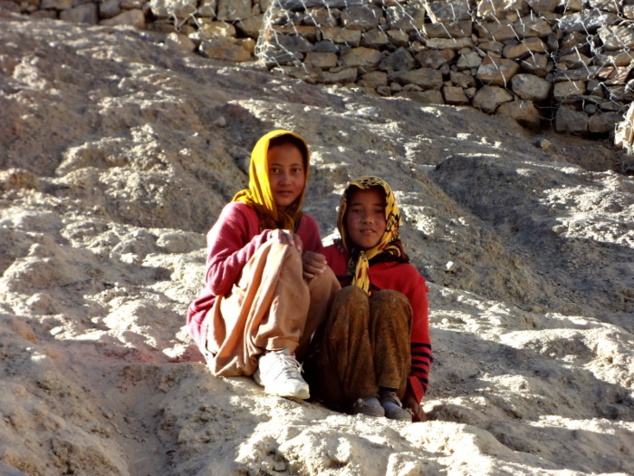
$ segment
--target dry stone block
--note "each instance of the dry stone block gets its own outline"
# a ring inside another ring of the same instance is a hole
[[[368,4],[369,5],[358,6],[354,6],[343,10],[340,17],[343,27],[354,30],[360,30],[365,31],[370,30],[379,26],[379,22],[383,15],[382,10],[374,5]]]
[[[610,112],[606,113],[600,113],[590,116],[588,123],[588,131],[591,133],[609,133],[615,131],[615,127],[623,118],[623,114],[619,112]]]
[[[304,62],[310,66],[321,69],[328,69],[336,67],[338,58],[337,54],[333,53],[325,52],[317,52],[311,51],[306,53],[306,58],[305,56]]]
[[[372,89],[376,89],[383,86],[387,86],[388,82],[388,74],[384,72],[380,71],[374,71],[363,75],[357,82],[360,86]]]
[[[478,0],[476,12],[477,16],[484,19],[493,20],[504,17],[505,12],[511,11],[518,12],[523,15],[528,13],[527,3],[523,0]]]
[[[217,0],[201,0],[198,5],[196,15],[201,17],[212,18],[216,17],[217,4]]]
[[[497,41],[504,42],[510,40],[523,39],[533,37],[538,37],[543,38],[549,35],[552,31],[550,27],[546,21],[538,18],[527,16],[513,22],[506,20],[491,22],[485,22],[478,24],[474,27],[479,37],[485,39],[491,39]]]
[[[503,50],[504,57],[514,60],[537,53],[548,53],[548,46],[539,38],[529,38],[519,43],[507,45]]]
[[[339,10],[323,8],[312,9],[305,14],[302,21],[302,24],[320,27],[336,27],[339,23]],[[265,12],[268,9],[264,9]]]
[[[196,44],[190,39],[187,36],[174,32],[166,36],[164,44],[167,49],[173,51],[184,54],[193,52],[196,48]]]
[[[634,51],[630,50],[623,50],[619,51],[615,51],[600,53],[595,55],[593,59],[594,63],[598,65],[604,65],[608,64],[613,65],[619,67],[623,67],[628,66],[634,62]]]
[[[271,65],[286,64],[302,60],[306,52],[313,50],[313,45],[305,38],[301,36],[292,34],[287,35],[274,30],[267,31],[268,41],[263,41],[257,55],[264,59],[266,63]]]
[[[595,8],[600,10],[614,13],[618,13],[620,5],[621,4],[626,2],[618,2],[614,0],[588,0],[588,6],[591,8]]]
[[[564,15],[558,22],[558,26],[561,31],[565,33],[575,32],[588,33],[594,33],[599,28],[606,25],[613,25],[619,21],[619,17],[612,13],[599,11],[598,9],[582,10],[581,12]]]
[[[485,112],[490,114],[494,113],[501,104],[511,101],[514,99],[513,95],[505,89],[497,86],[483,86],[474,96],[472,103],[473,106],[480,109]]]
[[[598,33],[599,37],[601,40],[605,49],[609,51],[613,51],[634,48],[634,25],[624,25],[606,26],[599,28]]]
[[[66,21],[78,23],[97,24],[98,22],[98,16],[97,5],[93,3],[89,3],[76,6],[76,7],[60,12],[60,19]]]
[[[558,61],[557,67],[563,69],[570,69],[581,68],[589,65],[592,60],[588,57],[577,51],[573,53],[561,56]]]
[[[385,9],[385,15],[387,22],[387,27],[390,29],[395,29],[407,32],[416,31],[421,31],[425,21],[425,10],[418,5],[409,3],[411,4],[390,6]]]
[[[249,37],[254,39],[258,39],[260,32],[263,28],[264,15],[260,14],[261,15],[252,16],[239,21],[235,25],[237,30],[241,32],[244,36]]]
[[[444,39],[453,38],[468,37],[472,34],[473,24],[470,20],[468,21],[461,21],[453,23],[427,23],[423,25],[424,38],[446,38]]]
[[[396,96],[405,98],[424,104],[444,104],[444,100],[442,94],[439,90],[429,90],[425,91],[404,91],[397,94]]]
[[[543,78],[552,70],[554,66],[547,55],[543,54],[534,54],[518,62],[519,63],[522,71]]]
[[[308,83],[313,84],[319,82],[319,75],[316,71],[304,64],[300,65],[281,65],[271,68],[271,72],[277,73],[278,72],[284,75],[284,76],[304,81]]]
[[[567,34],[561,39],[558,50],[559,54],[563,55],[578,51],[589,54],[591,49],[587,46],[589,42],[593,41],[593,37],[583,32],[572,32]]]
[[[202,21],[197,36],[201,39],[206,38],[210,38],[215,36],[232,37],[236,37],[236,30],[235,26],[231,23],[219,21]]]
[[[251,16],[252,16],[252,0],[218,0],[217,13],[217,19],[221,21],[235,21],[242,20]]]
[[[523,100],[517,100],[500,104],[496,111],[496,114],[502,115],[513,118],[518,123],[524,127],[535,130],[539,129],[541,127],[542,119],[538,110],[531,101]]]
[[[463,72],[451,71],[450,74],[450,79],[453,84],[462,88],[462,89],[466,89],[471,88],[476,86],[476,82],[475,78],[471,75]]]
[[[463,88],[455,86],[444,86],[442,91],[445,103],[451,105],[464,105],[470,103],[469,99],[464,92]]]
[[[442,50],[430,49],[425,49],[416,54],[416,58],[423,68],[427,68],[438,69],[442,66],[453,60],[456,55],[455,50],[447,49]]]
[[[554,12],[561,2],[560,0],[526,0],[526,2],[531,8],[535,13],[541,14],[550,12]]]
[[[367,0],[276,0],[282,8],[283,8],[295,11],[301,11],[315,7],[320,7],[327,3],[329,8],[342,8],[354,6],[363,5],[367,3]]]
[[[546,20],[532,16],[528,16],[520,19],[513,24],[515,32],[523,39],[534,37],[544,38],[552,33],[552,29]]]
[[[564,0],[565,2],[565,6],[566,12],[577,12],[583,10],[586,6],[586,0]]]
[[[281,26],[274,25],[271,29],[277,33],[275,34],[280,33],[286,36],[292,37],[293,36],[300,37],[310,42],[315,42],[317,38],[318,32],[318,28],[314,26],[303,25],[299,25]]]
[[[393,53],[383,58],[379,65],[379,69],[383,71],[401,71],[414,69],[416,65],[416,61],[409,51],[402,47],[399,48]]]
[[[331,41],[335,43],[348,45],[352,47],[356,47],[360,45],[361,35],[361,31],[357,30],[347,30],[339,28],[327,27],[322,29],[323,40]]]
[[[567,81],[563,82],[554,83],[553,92],[553,97],[559,104],[568,103],[577,100],[585,94],[586,90],[586,83],[583,81]]]
[[[566,106],[562,106],[558,108],[555,119],[555,127],[557,132],[584,133],[588,131],[588,116],[584,113]]]
[[[6,16],[10,13],[20,14],[22,11],[21,5],[20,5],[12,0],[0,0],[0,19]],[[34,13],[38,11],[36,9]],[[50,12],[53,13],[55,12]]]
[[[601,69],[601,67],[597,66],[588,66],[588,67],[566,70],[559,70],[555,72],[553,79],[555,82],[568,81],[573,81],[586,80],[590,79],[595,78]]]
[[[407,47],[409,44],[409,36],[407,32],[400,30],[391,29],[387,31],[387,34],[391,44],[397,47]]]
[[[381,30],[377,29],[373,29],[364,33],[361,38],[360,45],[371,48],[381,48],[389,44],[389,38],[387,34]]]
[[[376,68],[384,57],[381,52],[377,50],[363,47],[358,47],[356,48],[352,48],[345,51],[340,55],[344,66],[357,67]]]
[[[493,53],[497,56],[502,55],[502,52],[505,45],[501,42],[489,40],[478,41],[478,48],[484,52]]]
[[[131,26],[141,29],[145,27],[145,15],[143,11],[139,9],[134,9],[130,10],[127,10],[111,18],[105,19],[100,22],[101,25],[108,26],[124,25]]]
[[[476,76],[479,80],[488,85],[505,86],[509,83],[512,77],[518,72],[520,68],[519,64],[511,60],[503,58],[495,58],[488,56],[482,62],[477,71]]]
[[[197,0],[151,0],[149,3],[150,9],[153,15],[160,18],[170,18],[175,17],[179,19],[184,19],[195,13],[197,10]]]
[[[429,17],[433,23],[447,23],[467,20],[471,19],[468,0],[444,0],[440,1],[425,1],[425,9]]]
[[[475,51],[470,51],[459,56],[456,66],[459,70],[470,70],[474,68],[478,68],[484,59]]]
[[[319,76],[319,81],[324,84],[346,84],[353,83],[356,81],[358,74],[357,68],[347,67],[349,68],[340,68],[321,72]]]
[[[542,102],[549,98],[552,87],[551,83],[543,79],[533,75],[520,73],[514,76],[511,80],[512,90],[518,96],[523,99],[535,102]]]
[[[517,38],[517,36],[512,22],[507,20],[502,20],[500,21],[494,21],[478,23],[474,25],[474,29],[479,37],[483,39],[487,39],[502,42],[509,40],[513,40]]]
[[[199,48],[200,52],[207,57],[220,60],[239,62],[249,61],[253,59],[253,53],[256,42],[252,39],[239,39],[219,36],[203,40]]]
[[[104,0],[98,4],[98,10],[100,18],[103,19],[111,18],[117,15],[122,12],[121,4],[121,0]]]
[[[46,9],[65,10],[72,8],[73,4],[73,0],[42,0],[41,7],[42,9]]]
[[[389,79],[396,82],[401,85],[405,85],[412,84],[418,86],[424,90],[431,89],[435,89],[439,90],[443,83],[442,72],[428,68],[419,69],[408,71],[400,71],[389,74]]]
[[[426,45],[428,48],[443,49],[449,49],[458,50],[462,48],[469,48],[473,47],[473,40],[469,37],[464,38],[447,39],[441,38],[431,38],[426,40]]]

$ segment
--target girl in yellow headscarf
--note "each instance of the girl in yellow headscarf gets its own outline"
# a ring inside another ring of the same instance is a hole
[[[425,415],[420,404],[428,385],[428,374],[432,360],[428,320],[427,286],[423,277],[409,261],[399,238],[400,214],[393,191],[385,181],[376,177],[363,177],[349,184],[342,196],[338,212],[337,224],[341,239],[321,251],[331,269],[335,272],[342,288],[336,295],[328,319],[318,332],[311,350],[310,373],[311,391],[329,407],[337,410],[402,420],[425,421]]]
[[[285,397],[304,399],[309,397],[309,387],[302,377],[298,360],[305,351],[313,331],[324,317],[332,295],[340,286],[321,255],[317,254],[322,248],[318,226],[314,219],[301,211],[310,164],[308,147],[300,136],[291,131],[276,130],[266,134],[256,143],[251,156],[248,188],[238,192],[230,203],[224,207],[217,221],[207,235],[208,250],[204,289],[188,310],[187,321],[190,334],[197,343],[214,375],[221,376],[251,375],[268,393]]]

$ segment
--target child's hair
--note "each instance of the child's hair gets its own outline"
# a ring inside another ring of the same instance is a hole
[[[269,142],[269,149],[270,149],[276,146],[284,145],[288,144],[293,145],[299,149],[302,155],[305,168],[308,162],[308,150],[306,145],[304,141],[297,137],[291,134],[284,134],[273,138]]]

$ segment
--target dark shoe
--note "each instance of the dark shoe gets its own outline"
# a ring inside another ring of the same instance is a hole
[[[368,398],[364,399],[359,398],[351,407],[351,414],[362,414],[368,416],[380,417],[385,416],[385,412],[377,397],[373,396]]]
[[[389,419],[412,422],[412,413],[408,410],[403,408],[400,400],[397,396],[395,392],[382,392],[380,398],[381,398],[380,403],[384,411],[385,416]]]

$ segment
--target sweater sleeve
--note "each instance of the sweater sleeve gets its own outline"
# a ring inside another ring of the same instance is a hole
[[[257,217],[253,211],[242,204],[230,203],[223,210],[215,225],[211,229],[207,236],[208,250],[207,265],[205,278],[207,287],[213,295],[218,296],[224,295],[230,291],[233,285],[239,278],[243,268],[258,248],[267,240],[268,230],[260,232]],[[248,215],[253,212],[254,218]]]
[[[428,289],[425,280],[414,267],[418,279],[413,279],[413,284],[408,291],[407,296],[412,307],[413,315],[411,338],[411,367],[409,381],[411,387],[418,401],[422,400],[428,387],[428,377],[433,358],[429,329],[428,314],[428,300],[427,295]]]

